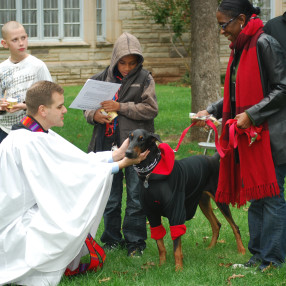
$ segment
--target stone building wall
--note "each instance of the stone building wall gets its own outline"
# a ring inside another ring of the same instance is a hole
[[[151,71],[157,83],[165,83],[175,81],[179,81],[186,71],[185,64],[186,60],[179,57],[170,43],[170,35],[167,29],[153,23],[145,19],[139,11],[135,7],[134,1],[126,0],[106,0],[108,13],[107,22],[107,42],[97,42],[95,29],[96,21],[95,16],[96,12],[95,5],[96,1],[92,0],[84,0],[84,39],[82,42],[66,43],[34,43],[30,41],[28,52],[42,60],[46,63],[52,75],[54,81],[62,85],[75,85],[82,84],[94,74],[104,69],[109,63],[114,41],[122,32],[126,31],[135,35],[140,41],[142,46],[143,54],[145,58],[144,67]],[[221,44],[220,54],[221,64],[221,74],[225,73],[227,63],[230,52],[228,47],[229,43],[223,36],[220,36]],[[0,47],[0,62],[6,59],[9,55],[8,51]],[[283,11],[286,11],[286,0],[276,0],[283,1]]]

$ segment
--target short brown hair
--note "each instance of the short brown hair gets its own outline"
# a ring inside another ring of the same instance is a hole
[[[32,115],[32,116],[36,114],[37,114],[39,106],[42,105],[47,106],[51,106],[53,102],[52,98],[52,94],[56,92],[63,94],[64,92],[63,88],[57,84],[49,81],[39,81],[34,84],[27,90],[25,102],[27,106],[27,114]]]
[[[25,29],[23,25],[16,21],[10,21],[6,23],[2,26],[1,33],[2,31],[2,38],[5,39],[6,39],[8,34],[11,30],[18,29],[22,27]]]

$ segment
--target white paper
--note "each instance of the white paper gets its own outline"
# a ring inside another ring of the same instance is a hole
[[[88,79],[79,93],[69,107],[70,108],[85,110],[96,110],[100,108],[101,104],[100,103],[106,100],[111,100],[114,96],[118,90],[121,85],[121,84],[107,82]]]

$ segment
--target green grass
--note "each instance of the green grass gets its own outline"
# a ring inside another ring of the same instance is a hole
[[[168,252],[166,265],[158,267],[158,256],[156,242],[150,238],[149,226],[147,226],[148,232],[147,247],[142,258],[130,258],[126,256],[126,251],[120,250],[107,253],[107,257],[103,270],[96,273],[89,273],[80,277],[68,278],[64,277],[59,286],[98,285],[112,285],[116,286],[125,285],[159,286],[168,285],[189,285],[193,286],[202,285],[286,285],[285,277],[286,273],[286,268],[271,270],[268,274],[257,273],[253,270],[233,269],[229,264],[244,263],[249,259],[250,254],[247,250],[246,255],[237,254],[236,243],[231,229],[228,224],[214,204],[213,205],[214,211],[222,225],[219,241],[215,248],[208,250],[207,247],[211,238],[211,229],[208,222],[199,209],[191,221],[186,222],[187,232],[182,238],[184,258],[184,270],[175,274],[174,267],[173,248],[167,221],[163,218],[163,223],[167,231],[165,238],[165,244]],[[190,88],[158,85],[156,89],[159,106],[159,114],[155,121],[156,132],[160,135],[162,140],[175,149],[182,131],[191,124],[188,115],[191,109],[190,94]],[[87,124],[80,110],[69,109],[65,119],[65,124],[63,128],[54,128],[54,130],[86,152],[92,132],[92,126]],[[240,229],[245,248],[247,248],[249,237],[247,219],[247,206],[239,209],[231,208],[233,216]],[[198,147],[197,142],[189,142],[187,135],[176,155],[177,159],[200,153],[204,151]],[[82,87],[65,87],[65,99],[67,108]],[[101,222],[96,239],[100,244],[100,236],[104,230]],[[234,274],[244,276],[231,279]]]

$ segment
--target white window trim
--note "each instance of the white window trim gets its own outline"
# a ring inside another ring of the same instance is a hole
[[[105,42],[106,40],[106,5],[105,0],[102,0],[102,16],[101,14],[102,20],[102,35],[97,35],[97,42]],[[97,21],[96,19],[96,23],[97,25]],[[97,16],[97,13],[96,14]],[[96,30],[97,32],[97,29]]]
[[[44,42],[45,43],[51,42],[53,43],[78,42],[82,42],[83,40],[84,32],[83,9],[83,1],[81,0],[79,2],[80,16],[79,14],[80,32],[79,30],[80,36],[78,37],[64,37],[63,11],[63,1],[65,0],[58,0],[59,6],[58,4],[59,14],[59,36],[54,38],[50,37],[51,38],[48,37],[44,38],[43,34],[44,30],[43,21],[43,1],[39,0],[37,0],[37,17],[38,21],[42,21],[41,22],[40,26],[37,22],[37,29],[38,37],[31,37],[29,34],[29,42],[34,43]],[[21,23],[23,22],[22,17],[22,1],[18,1],[16,0],[16,19]]]

